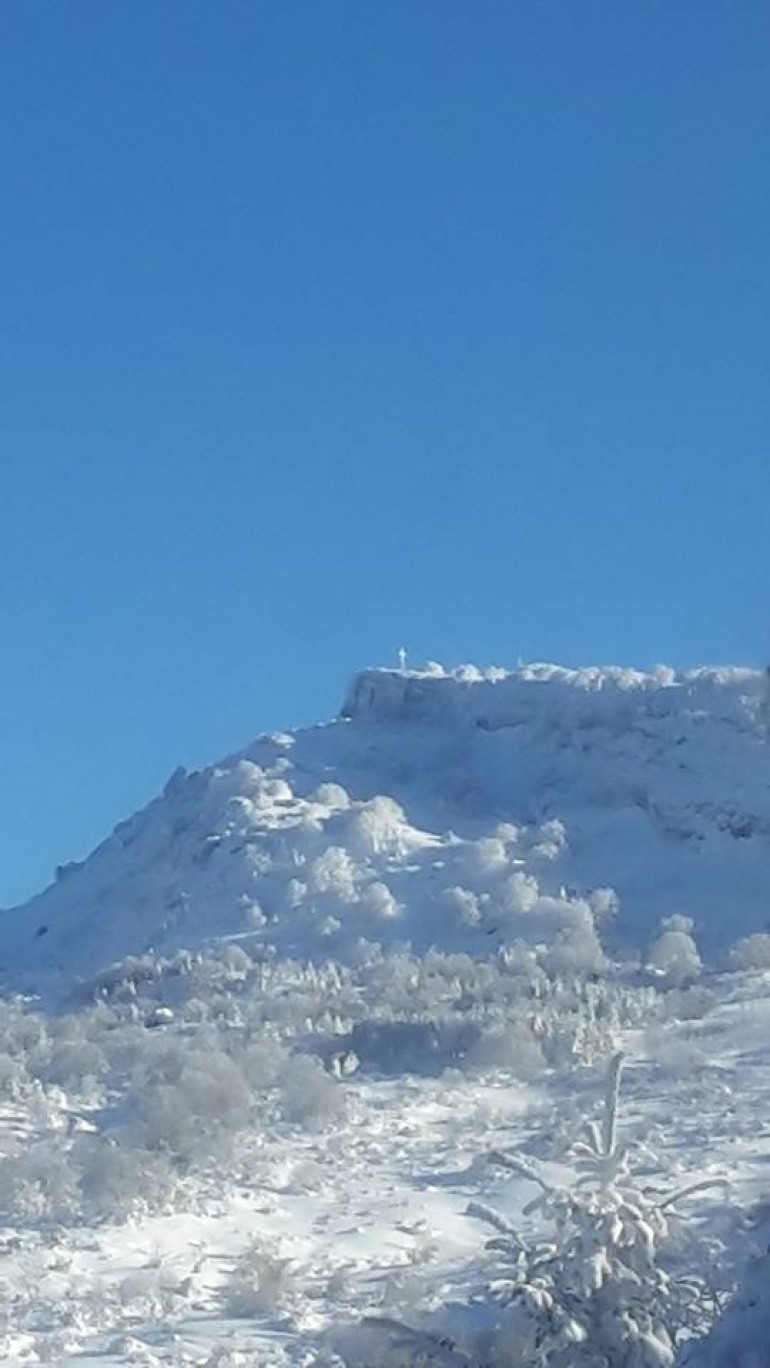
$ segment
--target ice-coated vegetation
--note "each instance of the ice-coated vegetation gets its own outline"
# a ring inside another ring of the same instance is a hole
[[[762,1136],[770,1103],[770,1066],[766,1064],[770,791],[763,677],[748,671],[481,670],[372,671],[357,678],[339,722],[301,732],[272,734],[202,773],[176,772],[162,794],[27,906],[4,913],[0,1018],[0,1248],[4,1254],[0,1357],[12,1363],[164,1364],[232,1368],[258,1363],[343,1368],[407,1368],[427,1362],[472,1368],[629,1368],[657,1364],[749,1365],[765,1330]]]

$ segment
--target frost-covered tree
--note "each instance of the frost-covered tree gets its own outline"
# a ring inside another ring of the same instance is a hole
[[[499,1270],[489,1289],[500,1310],[492,1340],[491,1362],[511,1368],[660,1368],[673,1363],[676,1334],[703,1324],[698,1279],[677,1280],[665,1269],[663,1256],[671,1242],[671,1213],[677,1194],[661,1199],[633,1176],[631,1151],[618,1140],[618,1108],[622,1058],[618,1053],[609,1066],[602,1122],[588,1124],[586,1138],[572,1148],[579,1175],[572,1187],[554,1186],[537,1165],[519,1156],[495,1153],[491,1160],[538,1183],[540,1194],[525,1211],[539,1211],[547,1233],[529,1243],[506,1221],[482,1207],[471,1211],[494,1225],[498,1233],[487,1246],[500,1257]]]

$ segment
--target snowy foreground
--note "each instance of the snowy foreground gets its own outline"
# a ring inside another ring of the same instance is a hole
[[[0,914],[0,949],[0,1361],[15,1364],[162,1365],[495,1368],[584,1368],[690,1363],[695,1368],[755,1368],[770,1364],[770,1215],[766,1177],[770,1148],[770,749],[766,676],[746,670],[573,671],[537,665],[514,671],[367,671],[355,680],[338,722],[294,733],[269,735],[204,772],[176,772],[161,795],[27,905]]]

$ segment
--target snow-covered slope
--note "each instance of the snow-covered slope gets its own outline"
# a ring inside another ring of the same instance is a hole
[[[730,1367],[766,1364],[766,1310],[755,1290],[767,1269],[766,1138],[770,1130],[768,863],[770,852],[770,754],[765,675],[747,670],[637,671],[530,666],[514,671],[364,671],[353,683],[339,719],[325,726],[266,736],[203,772],[173,774],[163,793],[30,903],[0,914],[0,1251],[3,1255],[0,1360],[11,1365],[88,1363],[112,1368],[529,1368]],[[702,966],[683,916],[694,919]],[[660,918],[672,919],[648,949]]]
[[[641,672],[617,669],[568,670],[536,664],[512,671],[366,671],[355,679],[339,719],[325,726],[264,737],[206,771],[174,774],[161,797],[126,821],[84,863],[63,868],[52,888],[0,918],[2,967],[6,975],[34,987],[39,975],[53,968],[87,974],[128,953],[195,948],[226,935],[274,945],[281,953],[351,955],[360,939],[462,948],[562,930],[581,918],[575,902],[610,886],[621,900],[616,935],[642,944],[661,916],[682,912],[694,918],[704,945],[715,952],[745,931],[762,929],[769,914],[766,873],[770,844],[770,747],[766,734],[766,676],[746,669]]]

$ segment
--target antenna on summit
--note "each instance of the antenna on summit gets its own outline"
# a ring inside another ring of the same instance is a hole
[[[398,651],[399,668],[402,673],[406,670],[407,654],[406,650],[402,645]]]

